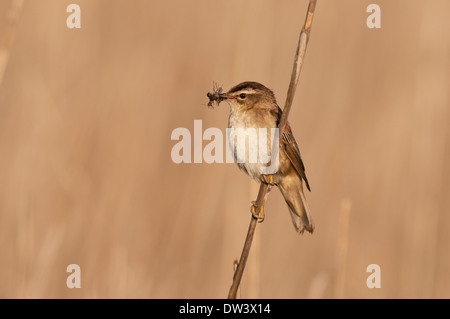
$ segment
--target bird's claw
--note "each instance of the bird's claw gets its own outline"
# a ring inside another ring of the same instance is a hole
[[[259,212],[257,212],[257,206],[255,201],[252,201],[251,212],[253,217],[258,220],[259,223],[263,222],[265,217],[264,210],[264,206],[260,206],[259,208]]]

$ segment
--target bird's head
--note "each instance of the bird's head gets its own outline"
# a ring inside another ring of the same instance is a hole
[[[273,92],[265,86],[257,82],[243,82],[231,88],[228,92],[220,94],[221,99],[227,101],[230,105],[232,110],[247,110],[255,108],[266,108],[277,103]]]

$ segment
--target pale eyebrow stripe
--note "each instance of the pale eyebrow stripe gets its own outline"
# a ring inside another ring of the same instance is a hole
[[[244,90],[240,90],[234,93],[238,94],[237,93],[241,94],[243,93],[248,94],[252,94],[256,93],[256,91],[252,89],[242,89]]]

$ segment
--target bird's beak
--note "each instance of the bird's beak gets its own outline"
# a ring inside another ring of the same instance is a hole
[[[233,100],[237,99],[233,96],[226,93],[222,93],[218,95],[221,97],[220,98],[224,100]]]

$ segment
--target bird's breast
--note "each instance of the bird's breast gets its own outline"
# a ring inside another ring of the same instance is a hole
[[[230,113],[227,134],[229,147],[238,166],[253,178],[259,180],[262,172],[267,165],[268,161],[267,159],[271,154],[271,137],[273,133],[271,129],[276,127],[276,123],[266,116],[270,114],[257,114],[256,112],[244,111],[235,111]]]

